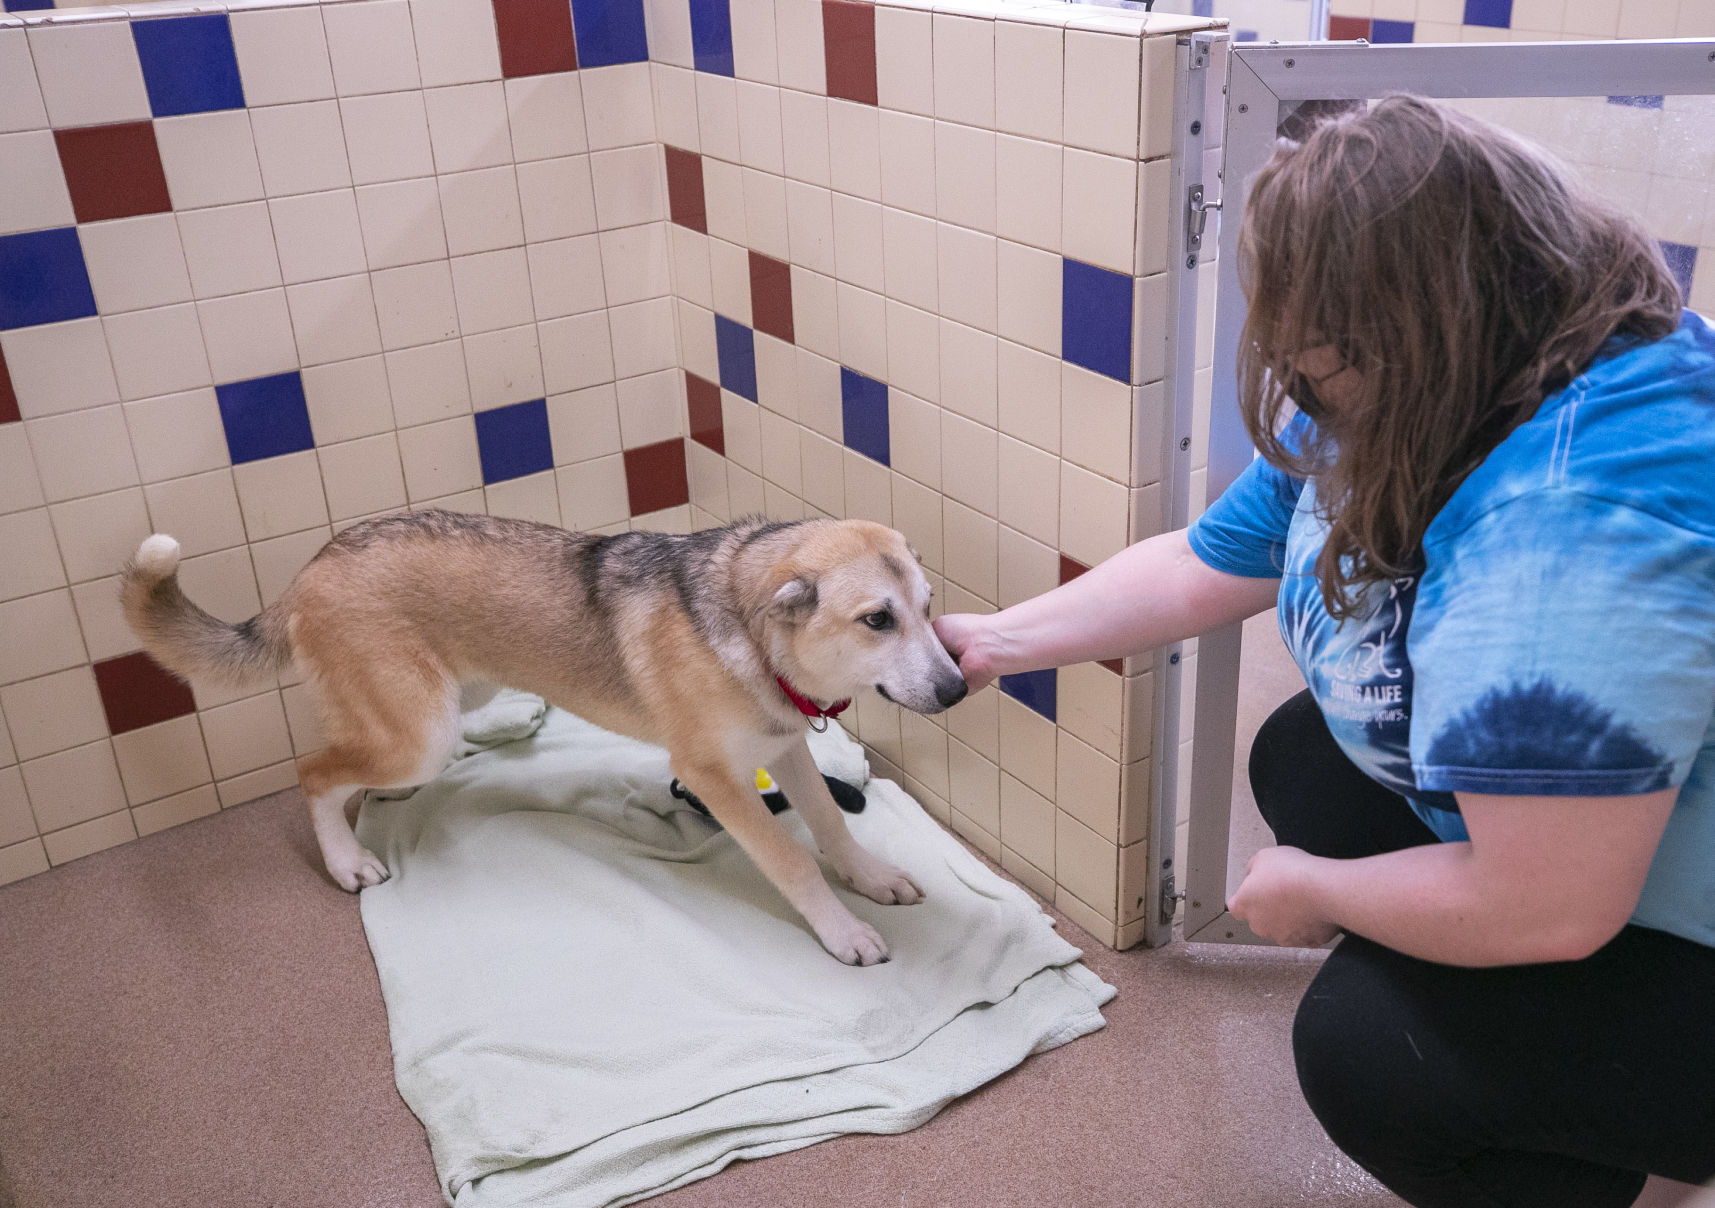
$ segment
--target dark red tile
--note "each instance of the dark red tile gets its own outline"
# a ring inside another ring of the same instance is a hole
[[[1060,559],[1059,584],[1065,585],[1085,573],[1090,568],[1062,553]],[[1100,665],[1117,674],[1123,675],[1123,659],[1101,660]]]
[[[110,731],[119,734],[192,713],[196,707],[191,690],[185,683],[156,663],[147,653],[140,652],[95,663],[93,668]]]
[[[493,0],[503,76],[516,77],[575,70],[578,66],[569,0]]]
[[[623,454],[630,513],[634,517],[689,503],[688,473],[683,438],[675,438],[654,444],[625,450]]]
[[[790,343],[794,341],[793,305],[791,287],[791,271],[788,263],[751,251],[749,255],[749,265],[754,329]]]
[[[78,223],[171,211],[171,204],[152,124],[148,121],[54,131],[54,135]]]
[[[827,96],[873,105],[877,104],[877,86],[875,12],[873,4],[856,0],[822,0]]]
[[[21,417],[15,393],[5,361],[3,349],[0,349],[0,424],[16,422],[20,421]]]
[[[668,145],[664,145],[671,221],[700,232],[707,233],[706,208],[701,155]]]
[[[719,385],[686,371],[685,376],[691,439],[724,456],[724,429]]]
[[[1370,38],[1371,33],[1371,22],[1369,18],[1330,16],[1329,21],[1329,40],[1342,41]]]

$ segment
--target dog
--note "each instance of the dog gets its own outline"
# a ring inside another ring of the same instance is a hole
[[[881,935],[838,900],[811,854],[775,822],[755,787],[755,769],[766,767],[802,815],[839,881],[877,903],[914,904],[924,895],[907,874],[870,854],[853,839],[808,750],[806,727],[867,689],[920,714],[939,713],[962,699],[968,686],[930,625],[930,585],[902,535],[862,520],[778,523],[756,518],[684,535],[642,531],[599,537],[526,521],[429,510],[360,522],[328,542],[263,613],[239,624],[224,623],[190,602],[178,585],[179,544],[167,535],[147,537],[121,575],[125,616],[155,661],[184,678],[240,685],[292,665],[320,690],[327,746],[297,763],[318,843],[330,877],[349,892],[380,884],[389,874],[382,861],[358,843],[344,811],[358,790],[414,787],[439,775],[461,733],[461,696],[497,684],[527,691],[607,729],[667,748],[673,770],[799,913],[829,953],[847,964],[872,965],[889,957]]]

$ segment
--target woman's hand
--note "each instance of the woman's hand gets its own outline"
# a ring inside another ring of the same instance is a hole
[[[1318,867],[1328,862],[1294,847],[1282,846],[1262,849],[1250,859],[1245,878],[1227,906],[1230,912],[1248,925],[1255,934],[1283,946],[1316,947],[1330,942],[1341,930],[1322,915],[1316,904],[1314,889]]]
[[[992,663],[992,629],[993,615],[956,613],[943,615],[934,622],[934,629],[939,639],[959,666],[971,694],[992,683],[996,676]]]

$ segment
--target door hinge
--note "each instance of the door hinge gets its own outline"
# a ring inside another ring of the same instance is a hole
[[[1185,253],[1188,268],[1194,268],[1198,262],[1210,211],[1219,211],[1222,207],[1221,199],[1206,200],[1204,186],[1199,182],[1188,187],[1185,219],[1186,241]]]
[[[1175,916],[1178,902],[1184,898],[1184,894],[1176,891],[1176,879],[1174,871],[1170,867],[1164,870],[1161,881],[1159,908],[1159,921],[1163,924],[1171,924]]]

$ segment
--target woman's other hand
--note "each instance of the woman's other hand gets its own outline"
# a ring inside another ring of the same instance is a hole
[[[1282,946],[1317,947],[1332,941],[1340,929],[1324,917],[1317,906],[1315,890],[1317,867],[1328,862],[1294,847],[1281,846],[1262,849],[1250,859],[1244,880],[1228,904],[1228,910],[1257,935]]]
[[[957,663],[972,694],[994,681],[997,674],[993,667],[992,616],[966,613],[945,614],[934,622],[934,629],[939,639]]]

